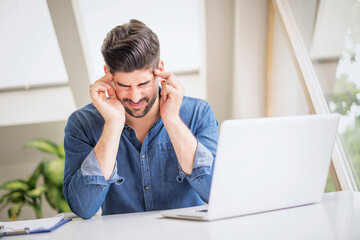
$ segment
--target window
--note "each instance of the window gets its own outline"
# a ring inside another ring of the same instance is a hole
[[[311,45],[309,51],[311,58],[318,73],[320,83],[324,91],[325,97],[331,112],[336,112],[340,113],[342,117],[339,128],[339,136],[356,183],[358,190],[360,187],[360,1],[354,0],[343,1],[339,6],[338,1],[320,1]],[[332,16],[339,16],[335,18]]]
[[[53,122],[66,120],[69,115],[76,109],[72,91],[68,85],[69,76],[65,68],[57,37],[56,37],[52,19],[50,13],[46,0],[0,0],[0,103],[0,127],[47,122]]]
[[[341,189],[360,189],[360,183],[360,0],[348,0],[339,2],[334,0],[321,1],[283,0],[275,0],[275,7],[280,16],[294,56],[293,60],[297,65],[304,81],[305,88],[311,100],[313,111],[317,113],[338,112],[341,116],[338,138],[333,157],[333,164]]]
[[[24,88],[35,85],[50,85],[66,83],[68,78],[55,34],[47,5],[45,0],[0,0],[0,62],[0,89]]]

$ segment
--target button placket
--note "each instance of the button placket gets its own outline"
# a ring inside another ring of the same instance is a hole
[[[142,180],[144,192],[145,202],[146,211],[149,211],[154,210],[154,206],[153,202],[152,193],[150,186],[151,186],[150,173],[148,158],[148,156],[146,152],[147,147],[147,143],[146,138],[141,148],[140,155],[139,157],[142,170],[142,174],[143,182]]]

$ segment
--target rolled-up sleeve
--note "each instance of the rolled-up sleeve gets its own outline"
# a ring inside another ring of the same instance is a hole
[[[195,179],[203,175],[210,175],[211,173],[211,169],[214,161],[213,160],[213,156],[211,152],[202,144],[198,141],[196,150],[195,154],[193,167],[191,175],[189,175],[183,172],[181,168],[180,169],[180,176],[184,177],[188,176]]]
[[[81,171],[84,181],[84,185],[90,184],[94,184],[107,185],[112,183],[118,180],[119,179],[119,175],[117,173],[117,162],[115,161],[114,169],[111,176],[109,180],[106,180],[101,170],[95,154],[93,149],[92,150],[81,165]]]

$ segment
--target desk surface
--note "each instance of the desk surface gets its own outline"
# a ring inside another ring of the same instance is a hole
[[[275,211],[209,222],[200,222],[187,220],[163,218],[159,212],[150,212],[93,217],[89,220],[75,219],[55,231],[50,233],[5,237],[4,240],[31,239],[67,240],[74,239],[161,239],[198,239],[293,239],[324,239],[328,240],[335,239],[360,239],[360,192],[338,192],[325,194],[321,203]]]

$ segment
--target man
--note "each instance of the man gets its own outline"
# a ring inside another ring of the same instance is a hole
[[[89,87],[92,103],[73,113],[69,118],[65,131],[65,153],[64,194],[73,212],[83,218],[90,218],[102,207],[103,215],[177,208],[200,205],[208,201],[218,137],[218,124],[210,107],[205,101],[184,96],[184,88],[174,75],[164,71],[164,64],[160,57],[160,49],[157,36],[144,23],[131,19],[129,23],[116,27],[107,34],[102,47],[102,52],[105,62],[105,75]]]

